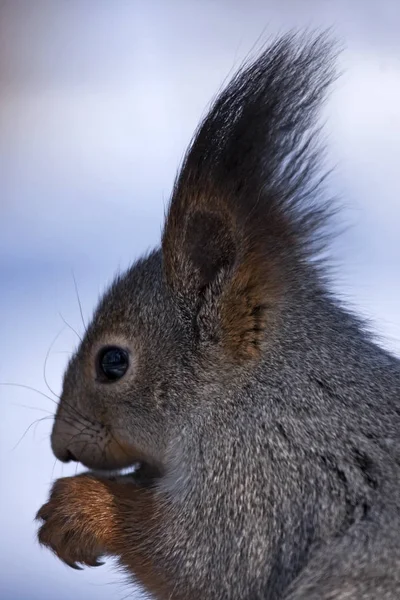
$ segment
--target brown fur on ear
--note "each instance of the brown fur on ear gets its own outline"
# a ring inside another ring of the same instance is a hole
[[[321,228],[332,208],[320,200],[321,191],[316,173],[321,150],[316,140],[314,124],[317,110],[332,79],[330,44],[322,37],[301,44],[296,36],[288,35],[277,42],[252,63],[240,70],[217,99],[196,133],[176,182],[163,234],[162,245],[166,279],[182,309],[192,321],[195,314],[201,319],[202,329],[237,357],[253,357],[259,354],[265,330],[273,317],[289,278],[296,272],[296,266],[321,249]]]
[[[196,295],[214,280],[220,270],[228,267],[234,263],[237,251],[237,244],[234,219],[220,197],[214,195],[212,190],[198,194],[196,188],[190,189],[186,188],[177,201],[171,203],[164,230],[163,239],[163,256],[167,280],[173,290],[188,296],[192,290]]]
[[[279,305],[279,300],[283,292],[279,276],[278,267],[272,263],[266,264],[262,258],[254,253],[247,256],[245,261],[241,264],[221,298],[222,345],[232,358],[240,360],[255,359],[259,357],[262,349],[262,343],[265,338],[266,331],[271,327]]]
[[[190,319],[197,311],[197,321],[202,331],[202,337],[219,343],[226,354],[235,360],[255,359],[259,357],[266,330],[273,320],[283,290],[282,265],[272,251],[268,252],[268,240],[258,232],[252,219],[243,222],[239,214],[230,213],[228,200],[223,204],[222,195],[209,206],[209,197],[197,198],[197,204],[189,204],[185,213],[180,214],[182,205],[178,203],[172,204],[167,221],[163,245],[165,270],[168,281],[184,308],[189,311]],[[248,231],[247,224],[251,225],[252,231]]]

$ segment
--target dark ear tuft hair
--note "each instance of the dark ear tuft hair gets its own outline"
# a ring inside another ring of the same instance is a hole
[[[318,159],[321,151],[316,139],[316,113],[333,78],[332,63],[332,46],[323,34],[311,39],[293,33],[278,40],[255,60],[242,68],[215,101],[195,135],[175,184],[163,235],[162,244],[166,278],[180,304],[190,311],[197,310],[212,288],[218,297],[217,310],[221,330],[218,338],[235,353],[254,355],[262,339],[269,315],[285,286],[285,279],[296,263],[307,258],[313,252],[320,228],[325,222],[328,206],[316,201],[322,178],[317,178]]]

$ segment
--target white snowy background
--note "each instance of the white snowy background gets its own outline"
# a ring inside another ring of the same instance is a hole
[[[345,231],[332,247],[337,264],[335,289],[370,320],[383,345],[400,355],[400,243],[399,239],[400,97],[400,4],[395,0],[107,0],[0,0],[0,383],[16,383],[37,388],[52,397],[43,380],[44,357],[53,339],[63,329],[47,361],[47,378],[54,393],[59,393],[63,368],[77,339],[64,320],[79,332],[83,329],[72,273],[76,280],[86,320],[90,315],[98,296],[115,272],[158,242],[164,209],[176,169],[193,130],[217,88],[257,41],[293,27],[332,27],[345,48],[339,63],[344,75],[335,85],[324,113],[330,162],[336,166],[331,185],[345,204],[341,222]],[[137,596],[123,576],[112,568],[111,560],[104,568],[74,572],[36,545],[34,513],[46,499],[52,478],[74,473],[75,468],[55,463],[49,446],[50,418],[30,427],[34,420],[49,416],[56,406],[50,399],[22,387],[0,386],[0,597],[4,600],[103,600]]]

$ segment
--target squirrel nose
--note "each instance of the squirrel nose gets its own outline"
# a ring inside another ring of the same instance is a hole
[[[57,457],[61,462],[66,463],[73,461],[75,462],[79,462],[77,458],[75,456],[71,451],[67,449],[61,456],[60,453]]]
[[[73,453],[69,450],[68,451],[67,449],[66,454],[67,455],[66,462],[74,461],[72,462],[78,462],[78,460]]]

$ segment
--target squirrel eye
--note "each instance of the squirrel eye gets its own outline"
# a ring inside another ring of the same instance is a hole
[[[109,381],[115,381],[123,377],[129,366],[129,358],[128,354],[124,349],[117,347],[106,347],[99,352],[98,365],[101,376]]]

